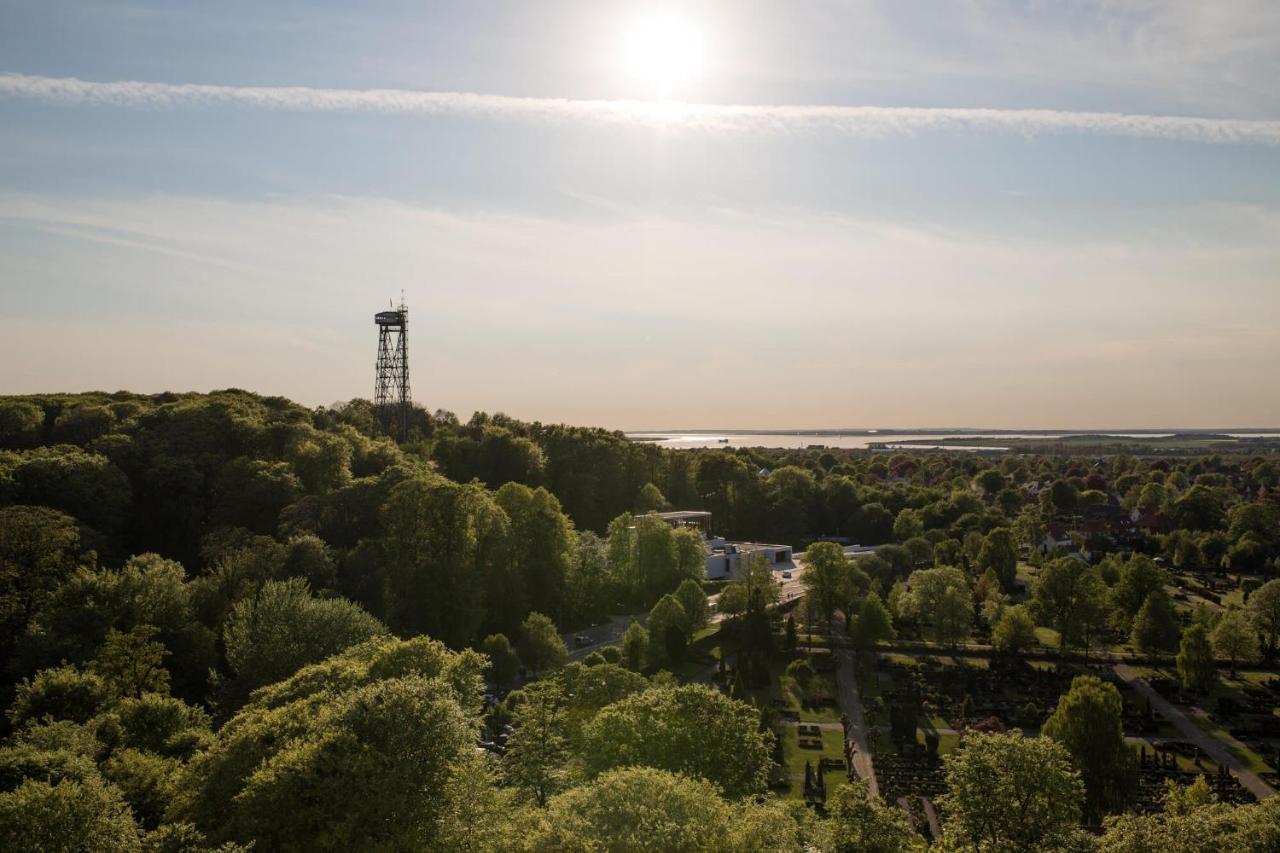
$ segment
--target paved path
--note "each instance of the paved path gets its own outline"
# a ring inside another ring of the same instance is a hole
[[[836,675],[839,704],[850,720],[848,739],[854,746],[853,767],[859,778],[867,780],[871,796],[879,797],[879,793],[861,700],[858,691],[854,666],[855,653],[848,647],[833,648],[837,668]],[[841,621],[832,629],[844,634],[844,625]]]
[[[809,726],[813,726],[823,730],[829,730],[840,731],[844,728],[840,722],[821,721],[817,722],[811,721],[804,721],[782,720],[783,725],[796,726],[802,725]]]
[[[1255,773],[1244,766],[1240,759],[1228,750],[1222,741],[1199,728],[1186,714],[1163,697],[1143,679],[1128,664],[1118,663],[1114,668],[1116,675],[1127,684],[1150,701],[1152,708],[1178,729],[1183,738],[1193,743],[1218,764],[1225,765],[1247,790],[1260,800],[1275,795],[1276,791]]]

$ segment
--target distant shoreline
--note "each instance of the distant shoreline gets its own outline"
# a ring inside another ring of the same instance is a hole
[[[1220,428],[1124,428],[1102,429],[1054,429],[900,428],[860,429],[688,429],[654,430],[623,430],[624,435],[638,441],[650,441],[672,436],[759,436],[888,437],[908,435],[970,436],[974,437],[1023,435],[1044,436],[1092,436],[1165,435],[1209,436],[1246,433],[1253,434],[1280,435],[1280,427],[1224,427]]]

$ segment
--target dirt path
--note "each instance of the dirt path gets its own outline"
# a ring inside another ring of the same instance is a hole
[[[839,704],[842,710],[850,719],[848,741],[854,745],[853,768],[859,778],[867,780],[870,793],[878,798],[879,793],[861,700],[858,691],[854,666],[855,653],[849,647],[837,647],[832,650],[837,666],[836,674]],[[834,632],[845,635],[843,621],[832,627]]]
[[[1186,740],[1193,743],[1218,764],[1225,765],[1247,790],[1260,800],[1275,795],[1276,791],[1255,773],[1247,768],[1220,740],[1199,728],[1184,712],[1165,699],[1127,664],[1119,663],[1113,667],[1118,677],[1151,702],[1152,708],[1172,724]]]

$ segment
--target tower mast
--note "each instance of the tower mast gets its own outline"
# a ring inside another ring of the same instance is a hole
[[[380,331],[376,366],[376,377],[373,409],[375,433],[388,436],[401,443],[407,439],[411,400],[408,357],[407,309],[402,291],[402,298],[399,306],[375,314],[375,323]]]

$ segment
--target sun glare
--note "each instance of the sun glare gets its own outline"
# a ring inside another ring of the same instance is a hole
[[[694,82],[704,67],[706,56],[705,40],[700,30],[692,21],[675,14],[655,12],[632,21],[625,32],[622,53],[624,68],[633,81],[651,97],[669,99],[679,96]]]

